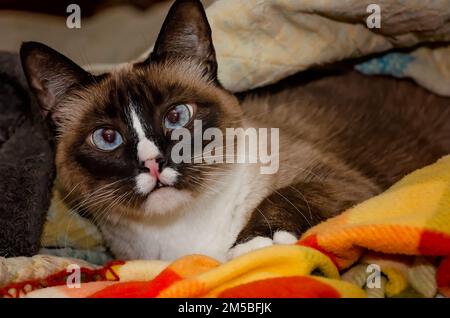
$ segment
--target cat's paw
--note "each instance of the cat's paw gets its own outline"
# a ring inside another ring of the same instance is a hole
[[[278,245],[287,244],[293,244],[297,242],[298,240],[298,238],[296,236],[289,232],[285,231],[276,231],[273,237],[273,243]]]
[[[273,245],[273,240],[268,237],[257,236],[250,240],[244,243],[239,244],[229,250],[227,256],[228,260],[234,259],[235,258],[239,256],[250,252],[255,250]]]
[[[273,238],[258,236],[252,239],[247,242],[237,245],[229,250],[227,255],[228,261],[242,255],[258,249],[274,245],[293,244],[297,242],[297,237],[290,233],[286,231],[278,231],[274,233]]]

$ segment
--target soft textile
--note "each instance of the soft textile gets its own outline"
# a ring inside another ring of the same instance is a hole
[[[347,58],[357,58],[390,50],[410,48],[399,56],[380,57],[360,69],[367,74],[385,74],[412,78],[421,85],[438,94],[450,96],[450,45],[450,0],[380,0],[375,2],[381,8],[381,29],[369,29],[365,23],[371,13],[366,10],[373,0],[224,0],[206,1],[208,17],[211,26],[219,64],[219,77],[225,87],[233,91],[240,91],[274,82],[289,75],[316,65],[330,63]],[[34,40],[43,42],[59,50],[80,64],[97,71],[106,71],[121,63],[142,58],[148,54],[170,5],[170,1],[151,6],[146,12],[140,12],[130,7],[115,7],[90,18],[82,18],[82,29],[67,29],[65,18],[47,17],[37,14],[10,12],[0,12],[0,49],[17,51],[22,41]],[[424,43],[442,44],[417,47]],[[117,43],[122,43],[118,51]]]
[[[274,82],[296,72],[310,68],[311,66],[334,62],[347,58],[356,58],[397,48],[412,47],[423,42],[450,41],[450,2],[446,0],[384,0],[374,2],[381,8],[381,29],[368,29],[366,21],[372,12],[368,12],[369,5],[375,3],[371,0],[348,0],[344,1],[328,0],[323,1],[311,0],[219,0],[212,4],[207,11],[213,32],[213,39],[218,54],[219,68],[219,77],[230,90],[239,91]],[[395,60],[387,59],[388,67],[370,69],[374,73],[388,72],[388,74],[415,79],[418,83],[437,93],[450,96],[450,49],[448,45],[436,49],[418,48],[404,58],[400,68],[395,68]]]
[[[80,288],[70,288],[64,285],[36,290],[27,294],[31,297],[250,297],[394,297],[402,296],[433,297],[438,293],[450,297],[450,155],[432,165],[411,173],[382,194],[368,200],[312,228],[303,235],[295,245],[274,246],[254,251],[223,264],[206,256],[192,255],[184,257],[170,264],[158,261],[139,261],[117,262],[99,269],[97,275],[90,275]],[[3,288],[3,296],[23,295],[35,286],[46,286],[37,280],[25,288],[23,284]],[[370,277],[375,265],[381,272],[378,282]],[[3,264],[8,264],[8,260],[3,260]]]

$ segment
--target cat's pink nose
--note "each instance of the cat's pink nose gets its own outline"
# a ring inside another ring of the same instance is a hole
[[[152,160],[146,160],[144,164],[149,170],[151,175],[158,180],[160,179],[159,166],[158,162],[154,159],[150,159]]]

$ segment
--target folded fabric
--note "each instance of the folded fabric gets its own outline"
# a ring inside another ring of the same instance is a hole
[[[445,43],[450,41],[450,7],[447,0],[380,0],[376,2],[380,10],[380,28],[369,28],[366,21],[374,11],[368,9],[373,0],[349,0],[345,1],[327,0],[318,1],[264,0],[218,0],[202,2],[212,4],[208,6],[207,13],[211,26],[219,64],[219,78],[226,88],[237,92],[275,82],[291,74],[316,66],[351,58],[361,57],[394,49],[413,48],[422,43]],[[141,59],[149,53],[161,24],[168,10],[169,2],[161,2],[144,12],[137,11],[130,7],[118,7],[105,10],[100,14],[82,20],[83,27],[75,31],[67,28],[64,18],[42,18],[42,15],[27,13],[0,12],[0,49],[17,50],[22,41],[37,40],[48,44],[63,52],[80,64],[96,72],[107,71],[121,63]],[[402,63],[400,71],[395,65],[397,58],[387,57],[388,61],[376,60],[362,67],[365,73],[376,74],[382,73],[412,78],[421,85],[439,94],[450,96],[450,45],[415,48]],[[121,48],[117,51],[117,43],[124,43]],[[14,28],[15,32],[2,31]]]
[[[450,256],[450,155],[430,166],[418,170],[404,178],[382,194],[364,202],[347,211],[312,228],[303,235],[300,244],[317,248],[327,254],[340,269],[346,268],[357,260],[365,249],[392,254],[436,256]]]
[[[445,296],[450,296],[450,155],[432,165],[416,171],[407,176],[383,193],[360,204],[312,228],[303,235],[296,245],[275,246],[253,251],[223,264],[203,255],[189,255],[170,264],[158,261],[133,261],[112,263],[98,270],[103,275],[89,275],[79,287],[67,286],[62,278],[54,287],[37,289],[28,293],[29,297],[335,297],[434,297],[438,291]],[[3,296],[23,295],[24,285],[16,281],[15,285],[3,287]],[[38,286],[44,286],[41,279],[30,285],[29,289]],[[68,276],[67,271],[63,271],[59,274]]]
[[[207,11],[213,32],[213,39],[218,56],[219,66],[219,77],[226,87],[236,92],[275,82],[287,76],[314,66],[352,58],[360,57],[393,49],[411,47],[424,42],[450,41],[450,7],[447,1],[419,0],[404,1],[400,0],[381,0],[376,2],[379,9],[380,28],[368,28],[367,21],[373,12],[373,1],[367,0],[333,1],[247,0],[220,0],[213,3]],[[423,51],[423,49],[413,52],[404,74],[437,93],[450,96],[450,62],[447,57],[450,48],[447,44],[447,49]]]
[[[86,297],[99,298],[124,297],[128,298],[171,297],[303,297],[364,297],[365,293],[360,288],[347,282],[338,280],[339,275],[336,268],[326,256],[314,249],[298,246],[278,246],[264,249],[244,255],[225,264],[220,263],[206,256],[196,255],[187,256],[176,261],[167,266],[155,277],[149,281],[140,280],[136,281],[130,281],[122,276],[140,277],[135,272],[147,275],[156,269],[161,270],[160,264],[152,262],[142,262],[143,267],[136,266],[133,261],[110,267],[114,274],[111,279],[119,279],[120,283],[113,283],[109,281],[84,284],[78,289],[71,288],[65,285],[57,287],[41,289],[30,293],[27,297]],[[323,277],[311,275],[315,271],[323,272]]]

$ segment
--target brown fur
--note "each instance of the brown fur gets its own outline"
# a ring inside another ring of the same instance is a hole
[[[312,225],[384,190],[410,172],[434,162],[442,156],[450,153],[450,100],[433,94],[409,81],[378,76],[368,77],[346,69],[307,81],[315,72],[309,72],[289,79],[269,89],[276,92],[268,96],[267,89],[258,89],[256,98],[251,94],[243,99],[243,107],[254,125],[262,127],[280,127],[281,160],[278,180],[274,186],[278,190],[260,204],[258,209],[264,213],[264,219],[258,211],[254,212],[248,226],[240,234],[237,242],[243,242],[252,237],[251,233],[267,236],[268,232],[283,229],[299,234]]]

